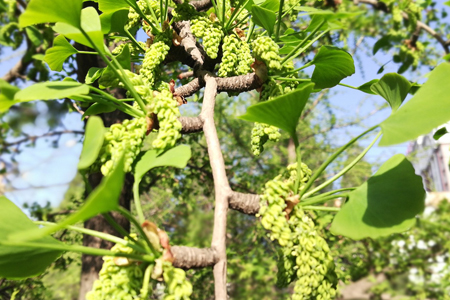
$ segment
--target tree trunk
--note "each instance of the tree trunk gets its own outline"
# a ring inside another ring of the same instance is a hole
[[[79,300],[86,300],[85,296],[92,288],[94,282],[98,277],[98,273],[101,269],[103,262],[102,257],[96,256],[82,255],[82,265],[79,298]],[[78,54],[76,58],[77,64],[77,74],[79,82],[84,82],[86,75],[91,67],[105,67],[104,63],[99,56],[91,55]],[[103,216],[99,215],[86,221],[84,225],[85,228],[115,235],[120,236],[118,232],[105,220]],[[119,201],[119,204],[126,209],[130,209],[132,194],[133,177],[127,173]],[[94,237],[88,235],[84,235],[83,240],[83,246],[107,249],[110,249],[113,245],[113,243]],[[118,111],[107,114],[100,115],[105,125],[108,126],[121,121],[128,115]],[[118,224],[122,226],[125,230],[129,231],[130,225],[127,219],[117,213],[112,213],[113,217]],[[95,189],[101,181],[103,177],[101,173],[96,173],[89,176],[88,181],[92,188]],[[125,90],[117,89],[111,92],[118,98],[125,98]],[[76,48],[81,50],[91,51],[91,49],[77,43]],[[97,8],[97,4],[93,2],[85,2],[83,6],[92,6]]]

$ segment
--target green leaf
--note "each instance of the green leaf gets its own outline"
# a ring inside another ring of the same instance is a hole
[[[40,31],[34,26],[28,26],[30,27],[26,27],[25,30],[27,34],[28,37],[33,44],[33,45],[37,47],[41,45],[43,42],[43,37]]]
[[[185,168],[191,156],[191,150],[189,146],[185,145],[180,145],[169,150],[158,156],[158,152],[155,150],[150,150],[140,157],[135,167],[135,178],[140,181],[147,172],[153,168],[163,166],[170,166],[178,168]]]
[[[93,116],[88,119],[85,130],[85,136],[84,140],[83,147],[78,165],[78,169],[86,169],[94,163],[97,158],[99,154],[103,144],[105,128],[101,117]]]
[[[109,113],[115,111],[117,108],[115,106],[102,103],[94,103],[84,112],[83,117],[84,118],[88,116],[97,115],[103,113]]]
[[[296,138],[296,127],[304,107],[315,84],[309,83],[294,91],[278,97],[272,100],[263,102],[250,106],[245,114],[239,117],[241,119],[253,122],[259,122],[275,126],[286,131],[294,138]]]
[[[445,123],[450,120],[450,86],[447,81],[450,77],[450,63],[442,63],[431,72],[429,78],[410,100],[404,104],[401,108],[380,124],[383,131],[383,135],[379,145],[382,146],[394,145],[414,139],[421,135],[429,133],[433,129]]]
[[[316,66],[311,79],[316,84],[315,88],[319,89],[328,88],[335,86],[343,79],[355,73],[354,61],[351,55],[342,49],[330,46],[322,46],[314,58],[311,63]]]
[[[438,140],[439,139],[443,136],[448,133],[447,128],[445,127],[443,127],[439,129],[434,133],[433,138],[434,140]]]
[[[105,70],[105,68],[91,67],[88,71],[88,72],[85,79],[85,83],[87,84],[91,84],[95,82],[98,78],[100,78]]]
[[[125,0],[100,0],[98,1],[99,5],[99,10],[103,12],[104,13],[109,13],[124,9],[129,9],[130,5],[129,6]]]
[[[374,79],[356,88],[359,90],[366,93],[375,95],[375,93],[371,90],[371,86],[379,81],[378,79]]]
[[[28,87],[16,93],[14,97],[15,103],[22,102],[26,102],[36,100],[53,100],[58,99],[69,98],[73,96],[77,96],[86,95],[89,93],[89,86],[77,82],[69,81],[58,81],[54,82],[44,82],[35,84]]]
[[[44,272],[48,266],[62,254],[62,251],[45,249],[38,246],[43,244],[58,245],[63,245],[59,241],[49,236],[44,237],[36,240],[37,247],[27,247],[4,244],[8,236],[13,236],[20,232],[30,230],[37,230],[37,227],[20,209],[4,196],[0,196],[0,277],[18,279],[36,276]]]
[[[276,14],[273,12],[265,8],[259,6],[253,5],[252,8],[252,18],[255,24],[260,26],[267,30],[270,36],[272,34],[275,26],[276,20]]]
[[[6,81],[2,79],[0,79],[0,113],[7,111],[11,106],[15,104],[14,97],[16,93],[21,90],[18,87],[11,85]]]
[[[28,26],[41,23],[45,23],[62,22],[76,27],[80,27],[80,22],[82,6],[82,0],[54,0],[50,1],[46,0],[31,0],[25,11],[19,18],[19,24],[21,28]]]
[[[403,102],[407,95],[411,87],[411,83],[407,79],[400,75],[396,73],[388,73],[383,76],[379,81],[371,86],[371,90],[382,97],[388,102],[392,109],[392,113],[395,113]]]
[[[100,16],[101,26],[103,34],[107,34],[113,32],[117,32],[120,34],[125,34],[124,29],[125,26],[128,21],[128,14],[129,10],[127,9],[123,9],[121,10],[105,13],[104,13]]]
[[[66,39],[63,35],[59,35],[54,39],[53,46],[46,51],[45,55],[44,60],[49,66],[51,70],[56,71],[61,71],[63,67],[63,64],[68,57],[79,52],[66,40]]]
[[[278,13],[280,4],[280,1],[278,0],[267,0],[262,3],[257,5],[259,6],[266,9],[271,11],[275,13]]]
[[[376,173],[365,183],[349,194],[349,199],[343,206],[335,217],[330,229],[333,234],[346,236],[356,240],[362,239],[367,237],[374,238],[404,231],[414,225],[416,215],[422,213],[424,209],[425,190],[424,190],[421,177],[415,174],[412,164],[406,159],[404,155],[397,154],[384,163]]]
[[[392,43],[392,41],[390,36],[383,36],[382,38],[377,41],[374,45],[373,50],[373,55],[375,55],[380,49],[384,48],[388,48],[392,47],[391,41]]]
[[[103,179],[96,189],[92,191],[85,203],[77,212],[71,215],[59,223],[52,226],[48,226],[43,228],[39,228],[21,232],[15,236],[9,235],[9,240],[23,240],[28,241],[37,239],[45,236],[62,229],[69,225],[84,221],[93,217],[99,214],[115,210],[118,208],[118,204],[119,198],[123,185],[125,173],[124,170],[124,158],[122,157],[109,175],[103,178]]]
[[[56,23],[53,29],[57,32],[79,43],[95,49],[94,45],[96,46],[98,51],[104,51],[103,34],[100,21],[100,17],[94,7],[88,7],[83,9],[81,13],[81,27],[86,33],[95,45],[91,44],[88,39],[84,36],[79,27],[75,27],[65,23],[61,22]]]

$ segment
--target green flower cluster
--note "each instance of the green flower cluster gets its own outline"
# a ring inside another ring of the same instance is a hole
[[[101,270],[99,274],[99,279],[94,282],[93,290],[87,293],[86,298],[88,300],[136,300],[143,299],[140,296],[140,289],[142,285],[143,277],[143,273],[141,267],[136,263],[132,262],[126,266],[119,266],[114,263],[115,257],[105,256],[103,258],[104,262]],[[110,250],[117,253],[134,253],[131,248],[116,244]]]
[[[141,69],[140,68],[140,73],[143,77],[144,83],[152,88],[155,83],[156,77],[156,73],[160,65],[164,60],[170,49],[170,47],[163,41],[157,41],[151,45],[147,50],[145,54]]]
[[[153,141],[152,146],[156,149],[165,150],[174,146],[177,140],[181,137],[181,132],[182,126],[178,119],[180,115],[177,102],[173,98],[173,96],[171,92],[167,90],[163,90],[163,91],[154,97],[154,101],[149,105],[149,110],[157,115],[158,120],[159,124],[159,132],[157,138]]]
[[[127,42],[119,44],[116,48],[114,48],[111,52],[112,54],[117,56],[117,55],[121,54],[126,45],[128,45],[130,50],[130,53],[135,56],[137,56],[141,53],[141,49],[133,44],[134,43],[125,43]],[[142,49],[146,49],[146,45],[144,42],[138,41],[138,42]]]
[[[261,223],[265,229],[270,231],[268,235],[271,240],[277,240],[282,248],[279,253],[277,286],[285,287],[290,283],[297,279],[294,289],[293,300],[308,299],[333,299],[336,294],[334,278],[334,266],[333,259],[330,254],[330,250],[326,242],[318,233],[311,218],[305,213],[299,205],[295,205],[289,215],[285,212],[288,207],[287,201],[295,204],[295,198],[292,189],[297,176],[297,164],[288,165],[287,171],[266,183],[264,192],[261,196],[260,209]],[[300,190],[311,177],[311,170],[303,163],[300,181]]]
[[[284,9],[285,11],[289,11],[289,13],[288,13],[290,21],[293,22],[297,19],[299,11],[300,10],[296,10],[295,7],[298,6],[298,0],[285,0],[284,5]]]
[[[166,286],[165,293],[163,300],[189,300],[193,290],[190,282],[186,278],[186,274],[184,270],[177,268],[173,267],[171,263],[165,262],[163,266],[164,271],[163,275]]]
[[[130,7],[128,15],[128,22],[126,26],[127,28],[131,28],[140,25],[141,17],[132,7]],[[153,20],[154,18],[150,11],[147,4],[147,0],[139,0],[136,2],[138,6],[143,13],[145,15],[150,19],[148,20]],[[152,0],[148,0],[155,15],[157,19],[156,21],[160,19],[159,1]],[[144,23],[143,27],[146,32],[150,30],[152,28]]]
[[[274,126],[262,123],[255,123],[252,131],[251,138],[252,152],[255,156],[259,156],[263,152],[265,143],[270,140],[271,141],[278,142],[281,136],[278,128]]]
[[[122,124],[113,124],[105,134],[104,137],[104,142],[100,154],[100,158],[98,162],[101,166],[100,169],[103,175],[108,175],[123,154],[125,158],[124,172],[130,172],[132,164],[139,153],[145,136],[147,131],[147,123],[146,118],[139,118],[131,120],[124,120]],[[98,166],[94,166],[94,168],[98,168]]]
[[[239,39],[236,35],[232,34],[224,38],[224,42],[222,46],[223,53],[223,57],[218,72],[218,77],[226,77],[239,75],[243,75],[251,72],[251,65],[253,61],[248,43]]]
[[[197,15],[191,19],[191,31],[197,38],[201,38],[203,41],[203,46],[206,53],[209,57],[213,59],[217,58],[220,43],[223,37],[223,33],[221,29],[219,24],[210,20],[206,15]]]
[[[271,70],[282,70],[281,62],[281,58],[279,54],[279,48],[277,44],[269,37],[262,36],[264,37],[259,37],[253,41],[252,45],[253,51],[253,56],[258,60],[264,62],[269,69],[269,74]]]
[[[420,42],[417,41],[415,44],[415,47],[411,47],[406,44],[404,44],[400,47],[399,52],[398,54],[393,57],[394,62],[399,63],[403,63],[398,72],[403,73],[410,65],[414,71],[417,67],[419,63],[420,59],[423,54],[425,49],[424,45]]]

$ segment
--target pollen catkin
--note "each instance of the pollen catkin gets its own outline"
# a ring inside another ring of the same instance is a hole
[[[250,48],[247,42],[241,40],[235,35],[229,35],[224,38],[224,42],[222,46],[223,54],[222,61],[218,73],[218,77],[227,77],[248,74],[251,70],[251,66],[253,59],[250,52]]]
[[[100,164],[100,170],[104,176],[109,174],[122,156],[124,155],[124,172],[130,172],[133,163],[135,159],[140,152],[147,129],[147,122],[145,118],[138,118],[131,120],[124,120],[122,124],[113,124],[104,135],[104,142],[100,154],[100,158],[93,167],[95,170],[99,168],[98,164]]]
[[[135,300],[144,299],[140,297],[140,289],[142,285],[143,277],[143,273],[141,268],[137,263],[133,262],[126,266],[119,266],[114,263],[114,257],[108,256],[103,257],[104,262],[101,270],[99,273],[99,279],[94,282],[93,289],[86,294],[86,300]],[[133,249],[122,245],[117,244],[111,248],[111,252],[122,253],[133,253]],[[125,240],[129,240],[126,236]],[[137,236],[132,234],[135,238]]]
[[[152,146],[156,149],[162,150],[166,150],[173,147],[178,139],[181,137],[181,132],[182,126],[178,118],[180,115],[177,102],[173,98],[173,96],[171,92],[167,90],[163,90],[154,97],[154,101],[149,105],[148,110],[156,114],[158,119],[159,125],[159,129],[157,138],[153,141]]]
[[[288,166],[286,171],[266,183],[264,191],[261,197],[259,216],[261,216],[261,224],[269,231],[268,235],[271,240],[277,240],[278,244],[282,247],[279,253],[277,283],[278,287],[285,287],[295,280],[294,292],[291,300],[312,299],[333,299],[336,294],[336,282],[332,282],[334,271],[333,259],[330,254],[330,250],[326,242],[315,228],[314,223],[299,205],[295,205],[289,215],[286,211],[288,201],[294,200],[293,185],[297,178],[297,163]],[[300,179],[300,191],[311,177],[311,171],[306,165],[302,163]]]
[[[282,70],[281,62],[281,58],[279,54],[279,48],[277,44],[269,37],[258,37],[252,44],[253,51],[253,55],[256,59],[265,63],[268,68],[270,74],[270,70]]]
[[[209,57],[213,59],[217,58],[220,43],[223,37],[223,33],[219,24],[210,20],[206,15],[198,15],[191,19],[191,31],[197,38],[201,38],[203,41],[203,46],[206,53]]]
[[[190,282],[186,278],[186,274],[184,270],[177,268],[173,267],[170,263],[164,261],[163,268],[164,272],[163,275],[166,286],[165,293],[163,300],[189,300],[193,290]]]

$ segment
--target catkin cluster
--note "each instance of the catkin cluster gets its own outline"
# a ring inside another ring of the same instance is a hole
[[[330,250],[326,242],[318,233],[311,218],[305,213],[299,205],[295,205],[288,216],[286,209],[289,201],[295,201],[292,188],[297,176],[297,163],[289,166],[285,173],[266,183],[263,195],[261,197],[261,207],[259,213],[263,227],[269,231],[269,238],[277,241],[282,248],[279,253],[277,286],[284,287],[296,279],[292,300],[309,299],[333,299],[336,294],[334,278],[334,266],[333,259],[330,254]],[[306,165],[301,165],[300,190],[311,176],[311,171]]]
[[[104,135],[104,142],[100,154],[99,164],[101,164],[100,170],[104,176],[108,175],[123,154],[124,156],[124,172],[130,172],[133,163],[140,151],[147,129],[147,123],[146,118],[137,118],[132,120],[124,120],[122,124],[113,124]]]
[[[222,47],[223,52],[223,56],[218,73],[218,77],[225,77],[248,74],[251,70],[251,65],[253,61],[248,43],[239,39],[236,35],[232,34],[225,37]]]
[[[131,7],[130,7],[128,15],[128,22],[126,26],[127,28],[131,28],[140,25],[141,17],[137,11],[136,11]],[[136,3],[144,15],[146,15],[150,20],[154,19],[147,4],[147,0],[138,0]],[[152,0],[148,0],[154,13],[158,21],[160,17],[159,1]],[[144,22],[143,27],[146,32],[150,30],[152,28]]]
[[[262,123],[255,123],[251,135],[251,140],[252,152],[255,156],[259,156],[263,152],[264,148],[264,144],[268,141],[278,142],[281,136],[278,128],[274,126]]]
[[[253,51],[253,55],[256,59],[265,63],[268,68],[270,73],[271,70],[282,70],[281,62],[281,58],[279,54],[279,48],[277,44],[269,37],[264,36],[260,37],[253,41],[252,45]]]
[[[159,132],[157,138],[153,141],[152,146],[156,149],[165,150],[174,146],[176,142],[181,136],[180,132],[182,128],[182,126],[178,119],[180,115],[177,102],[173,98],[173,96],[171,92],[167,90],[162,90],[161,93],[157,94],[154,98],[150,105],[148,110],[156,114],[158,119],[159,125]]]
[[[213,59],[217,58],[220,43],[223,37],[223,33],[218,23],[213,21],[205,15],[196,15],[191,20],[191,31],[197,38],[201,38],[203,41],[203,46],[206,53],[209,57]]]
[[[134,43],[121,43],[115,48],[111,51],[112,54],[117,56],[117,55],[121,54],[124,48],[128,45],[130,50],[130,53],[135,56],[139,55],[141,53],[141,49],[133,44]],[[138,41],[138,43],[141,47],[142,49],[146,49],[146,45],[144,42]]]
[[[143,299],[140,296],[140,289],[142,285],[143,277],[143,273],[141,267],[136,263],[132,262],[126,266],[119,266],[114,263],[114,257],[104,256],[103,258],[104,262],[101,270],[99,273],[99,279],[94,282],[93,289],[86,294],[86,300],[136,300]],[[117,244],[111,248],[111,251],[118,253],[133,253],[132,249],[128,247]]]
[[[166,287],[165,291],[165,295],[163,300],[189,300],[192,293],[192,286],[190,282],[186,278],[186,274],[184,270],[177,268],[173,267],[172,264],[165,262],[163,266],[164,271],[163,275]]]
[[[143,77],[144,82],[147,86],[152,87],[154,86],[156,78],[156,74],[160,65],[164,60],[170,49],[166,41],[160,40],[156,40],[146,51],[140,72]]]

